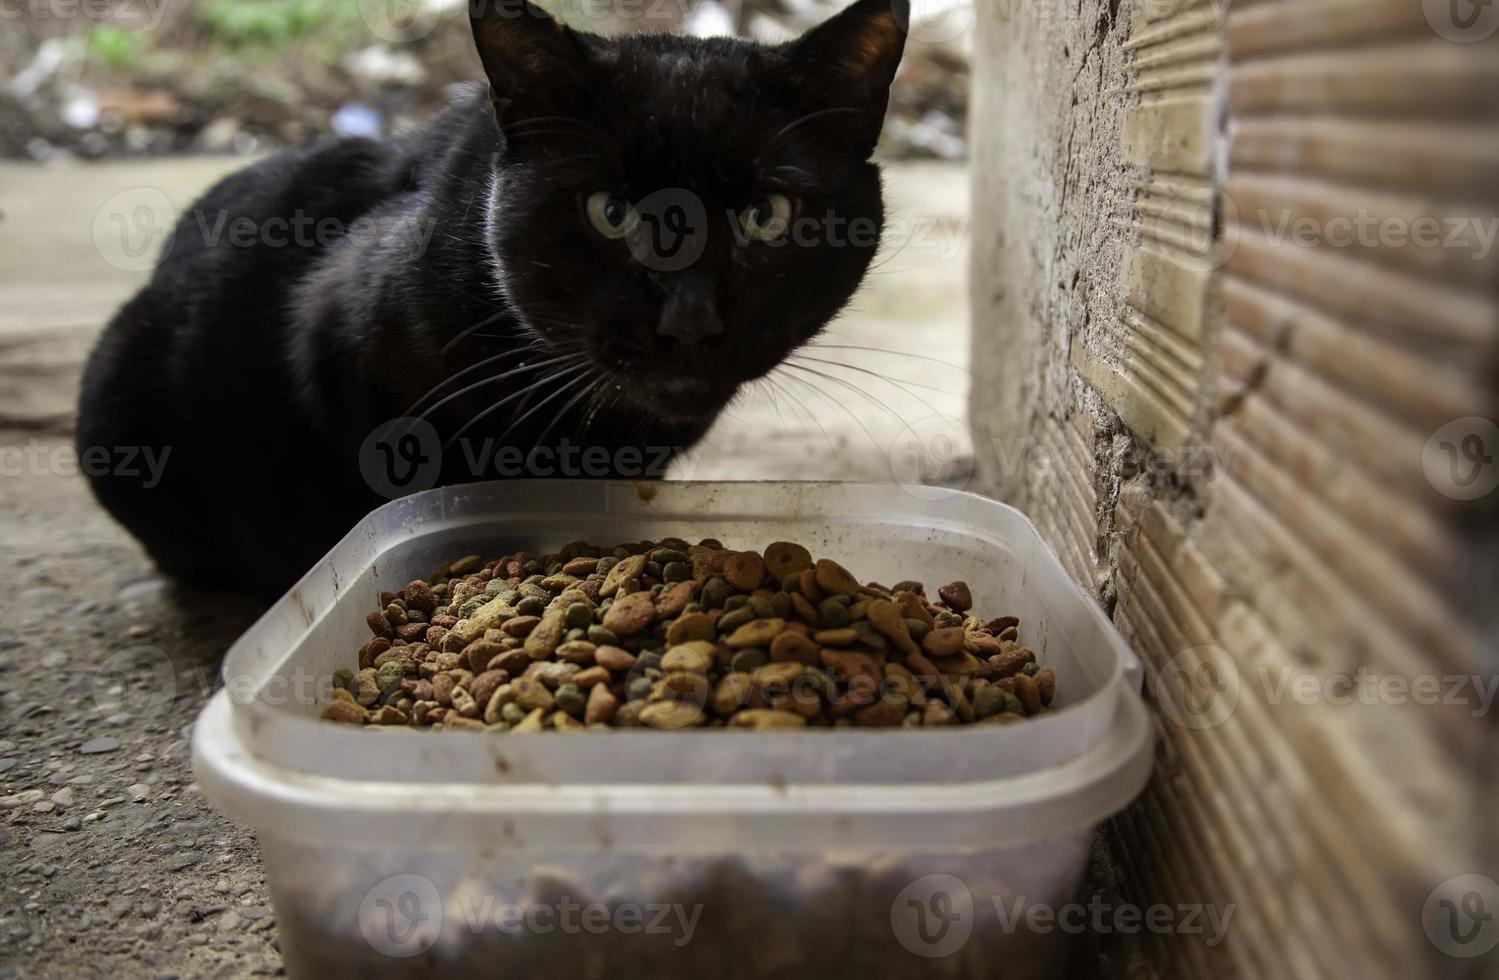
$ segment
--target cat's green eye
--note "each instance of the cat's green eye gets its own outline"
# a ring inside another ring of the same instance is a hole
[[[747,206],[739,216],[741,225],[747,235],[754,239],[767,242],[781,238],[788,232],[793,212],[793,202],[784,194],[770,193]]]
[[[606,191],[598,191],[590,195],[585,202],[585,210],[590,223],[596,231],[604,237],[613,240],[623,238],[632,232],[638,223],[638,216],[627,200],[617,194]]]

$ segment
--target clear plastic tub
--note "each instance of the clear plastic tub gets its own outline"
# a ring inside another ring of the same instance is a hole
[[[1084,871],[1093,827],[1132,801],[1149,776],[1153,735],[1139,692],[1139,663],[1095,604],[1072,582],[1022,513],[967,493],[857,484],[509,481],[438,489],[387,504],[369,516],[234,645],[224,663],[226,687],[206,707],[193,736],[195,774],[210,800],[258,834],[288,971],[294,977],[357,976],[820,976],[853,969],[866,976],[1047,976],[1059,967],[1069,935],[1033,908],[1055,915],[1071,898]],[[982,610],[1021,616],[1023,641],[1056,671],[1059,710],[1020,725],[901,731],[820,730],[788,733],[626,731],[578,736],[360,731],[317,721],[334,669],[348,665],[377,591],[397,588],[458,553],[540,552],[571,540],[618,541],[673,535],[749,548],[788,538],[841,561],[864,580],[967,580]]]

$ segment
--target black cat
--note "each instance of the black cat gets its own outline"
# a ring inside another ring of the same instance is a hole
[[[600,38],[559,25],[525,0],[476,0],[470,20],[489,83],[408,137],[385,141],[341,139],[282,153],[221,181],[180,220],[152,280],[111,322],[85,370],[77,447],[151,447],[166,463],[154,485],[115,474],[92,478],[99,501],[143,542],[162,570],[192,584],[238,586],[273,595],[285,589],[368,511],[419,474],[416,488],[535,470],[534,447],[573,446],[572,471],[549,462],[545,472],[579,476],[656,477],[668,451],[692,446],[745,383],[764,374],[822,329],[856,290],[878,245],[883,216],[878,168],[870,163],[909,21],[908,0],[862,0],[798,40],[781,46],[657,35]]]

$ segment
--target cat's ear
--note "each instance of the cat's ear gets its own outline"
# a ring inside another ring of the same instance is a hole
[[[790,45],[801,74],[813,90],[813,96],[831,108],[845,107],[858,110],[858,119],[845,122],[871,150],[877,140],[887,106],[889,88],[901,59],[910,18],[910,0],[858,0]],[[844,128],[829,118],[834,127]]]
[[[501,125],[531,116],[566,114],[569,106],[586,88],[586,53],[576,34],[529,0],[469,0],[470,21],[476,46],[489,82],[490,97]]]

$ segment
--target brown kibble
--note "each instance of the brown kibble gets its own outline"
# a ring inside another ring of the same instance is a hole
[[[820,662],[818,645],[800,634],[792,631],[784,631],[775,637],[770,646],[770,654],[772,662],[799,662],[808,666],[814,666]]]
[[[758,588],[765,575],[765,563],[759,554],[752,552],[736,552],[729,555],[724,564],[724,576],[733,587],[743,592],[749,592]]]
[[[784,620],[777,618],[751,620],[735,629],[724,641],[732,649],[742,649],[752,647],[765,647],[784,631],[786,624]]]
[[[517,616],[506,620],[500,625],[499,629],[508,636],[520,638],[527,637],[541,622],[541,617],[530,615],[526,616]]]
[[[968,653],[980,658],[986,659],[1002,652],[1003,648],[1001,641],[985,633],[974,631],[968,631],[963,634],[963,649]]]
[[[1018,674],[1026,664],[1035,661],[1035,654],[1027,648],[1020,647],[1007,650],[988,658],[989,669],[986,673],[994,679],[1008,677]]]
[[[615,599],[604,615],[603,626],[619,637],[629,636],[646,628],[654,620],[656,611],[653,597],[647,592],[636,592]]]
[[[610,683],[612,679],[609,671],[601,666],[592,666],[580,671],[572,677],[571,682],[577,686],[584,689],[601,684],[606,685]]]
[[[972,596],[968,585],[962,581],[955,581],[939,588],[939,596],[948,607],[958,612],[967,612],[972,606]]]
[[[856,689],[861,692],[872,691],[876,688],[882,675],[880,669],[873,659],[866,654],[854,651],[823,649],[820,655],[822,662],[835,677],[845,680],[852,690]]]
[[[1007,629],[1018,628],[1019,622],[1018,617],[1012,616],[1003,616],[991,620],[984,624],[984,629],[992,635],[998,637]]]
[[[728,728],[745,728],[753,730],[777,730],[798,729],[806,727],[806,720],[798,714],[781,710],[767,709],[748,709],[735,714],[729,721]]]
[[[820,615],[816,608],[809,600],[799,593],[791,593],[791,599],[793,607],[798,617],[804,622],[814,627],[820,627],[822,623]]]
[[[755,686],[752,677],[747,673],[737,672],[727,674],[720,680],[711,697],[711,705],[715,713],[721,715],[729,715],[746,704]]]
[[[814,568],[808,568],[800,573],[798,581],[798,592],[792,596],[799,595],[814,604],[822,601],[827,596],[818,585],[816,579],[816,573]]]
[[[675,620],[668,628],[666,640],[670,646],[695,640],[712,640],[716,634],[713,618],[704,613],[694,613],[682,616]]]
[[[369,613],[366,618],[366,622],[370,630],[375,636],[390,639],[394,638],[394,630],[383,611]]]
[[[1035,715],[1039,713],[1041,708],[1041,697],[1037,683],[1032,677],[1022,672],[1014,676],[1015,684],[1015,693],[1024,707],[1027,715]]]
[[[476,702],[480,705],[487,705],[495,690],[508,681],[510,676],[503,670],[486,670],[475,676],[469,686],[469,690]]]
[[[685,607],[693,599],[697,583],[689,580],[679,582],[662,591],[655,601],[657,619],[671,619],[679,616]]]
[[[866,616],[872,625],[891,640],[902,653],[907,654],[919,651],[912,638],[900,610],[894,602],[880,599],[868,602]]]
[[[611,568],[599,590],[600,597],[607,598],[614,595],[627,580],[639,578],[644,572],[647,561],[646,555],[634,555],[620,561]]]
[[[481,567],[482,563],[482,556],[475,554],[471,554],[454,561],[448,566],[447,573],[450,577],[455,578],[468,575]]]
[[[853,715],[854,723],[861,727],[896,727],[902,723],[905,712],[905,704],[889,700],[881,700],[854,711]]]
[[[405,586],[402,595],[408,608],[420,610],[429,613],[437,607],[437,598],[427,583],[421,580],[414,580]]]
[[[321,715],[321,719],[337,722],[360,725],[366,724],[366,709],[351,699],[335,699],[326,706]]]
[[[590,689],[585,707],[584,718],[585,724],[608,723],[614,716],[619,704],[618,699],[610,692],[608,684],[594,684]]]
[[[816,585],[828,594],[847,595],[852,597],[860,595],[861,587],[857,580],[840,564],[830,559],[820,559],[814,565]]]
[[[1041,704],[1045,706],[1051,705],[1055,694],[1056,684],[1055,675],[1052,667],[1048,666],[1039,669],[1033,677],[1038,690]]]
[[[692,703],[684,701],[662,701],[650,704],[640,710],[639,719],[646,725],[654,728],[672,730],[696,726],[705,718],[702,709]]]
[[[946,657],[955,655],[963,651],[965,634],[961,627],[946,627],[932,630],[926,634],[921,643],[922,649],[932,657]]]
[[[556,607],[546,611],[540,622],[526,637],[524,649],[533,660],[542,660],[551,656],[559,644],[565,632],[564,610]]]
[[[796,543],[782,541],[773,543],[764,550],[764,562],[772,577],[779,583],[789,575],[801,572],[813,566],[812,555],[806,548]]]
[[[596,664],[610,671],[628,671],[635,665],[636,659],[635,655],[618,647],[610,645],[596,647],[594,654]]]

